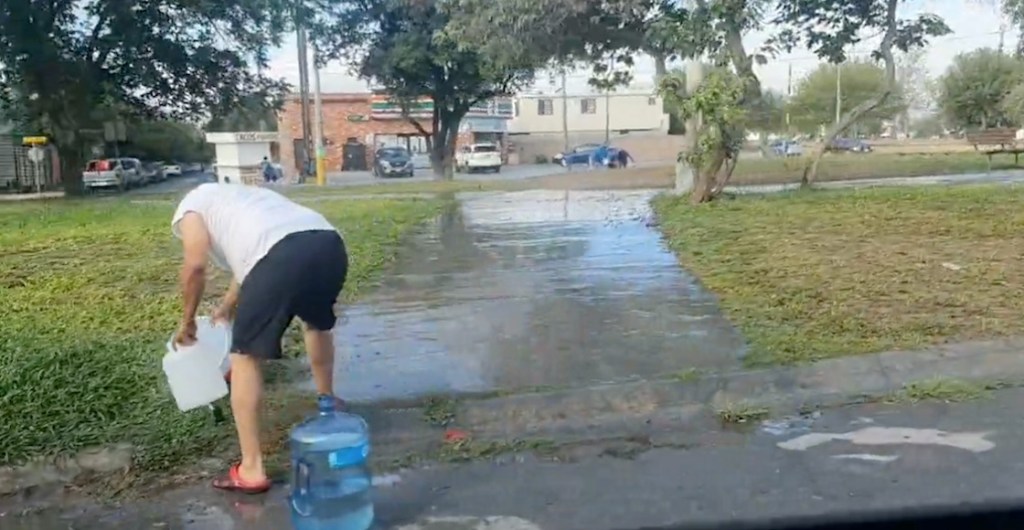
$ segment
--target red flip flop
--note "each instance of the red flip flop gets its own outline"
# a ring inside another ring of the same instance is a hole
[[[272,484],[270,480],[266,478],[260,481],[247,481],[241,478],[239,472],[240,464],[236,464],[230,467],[227,475],[213,480],[212,486],[217,489],[248,494],[261,494],[266,492],[271,488]]]

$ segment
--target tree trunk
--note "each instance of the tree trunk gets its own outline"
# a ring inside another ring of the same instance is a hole
[[[808,187],[815,182],[820,162],[828,146],[832,144],[837,137],[864,115],[885,103],[894,91],[896,75],[895,60],[892,51],[897,29],[896,9],[899,0],[887,0],[886,31],[878,50],[884,59],[886,73],[885,86],[882,92],[856,106],[842,117],[826,134],[821,144],[817,146],[812,157],[805,166],[801,181],[801,187]]]
[[[691,198],[691,204],[698,204],[711,201],[715,195],[717,181],[717,177],[726,159],[726,151],[720,148],[715,150],[714,155],[709,164],[699,168],[699,172],[696,173],[695,186]]]
[[[84,194],[84,190],[82,178],[85,161],[82,151],[82,146],[73,144],[57,145],[57,155],[59,159],[61,183],[67,196],[79,196]]]
[[[454,180],[454,164],[455,154],[459,125],[464,114],[459,112],[441,111],[435,120],[436,126],[429,146],[432,170],[435,180]]]

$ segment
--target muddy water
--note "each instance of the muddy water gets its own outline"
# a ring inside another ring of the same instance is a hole
[[[692,367],[712,369],[735,365],[743,352],[743,340],[717,310],[714,298],[680,267],[648,223],[651,192],[591,192],[533,191],[460,196],[460,205],[407,245],[393,271],[375,294],[346,310],[338,326],[338,338],[337,393],[355,401],[413,397],[425,394],[574,386],[653,377]]]

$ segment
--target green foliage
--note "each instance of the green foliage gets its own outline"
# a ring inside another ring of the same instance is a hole
[[[81,130],[101,127],[94,118],[96,109],[117,110],[130,116],[192,118],[229,108],[247,94],[270,99],[284,90],[284,84],[259,74],[257,66],[266,66],[268,48],[278,45],[293,5],[288,0],[225,0],[221,1],[159,0],[144,3],[85,0],[42,2],[31,0],[5,0],[0,3],[0,107],[15,113],[26,128],[51,136],[61,149],[71,185],[80,173],[80,155],[86,142]]]
[[[688,95],[685,90],[685,80],[671,75],[662,80],[660,91],[670,106],[678,109],[679,116],[684,121],[696,116],[700,117],[701,126],[696,148],[682,155],[690,166],[699,170],[706,167],[714,153],[724,149],[733,156],[738,151],[744,142],[742,124],[746,114],[741,105],[744,94],[744,86],[738,77],[725,68],[715,68],[707,72],[704,79],[696,91]]]
[[[119,146],[119,152],[124,156],[132,156],[145,160],[193,162],[204,162],[210,160],[212,154],[201,132],[194,126],[188,123],[171,121],[140,121],[129,124],[127,132],[128,141]]]
[[[778,3],[773,21],[779,30],[769,41],[769,48],[790,51],[801,46],[808,48],[819,57],[833,64],[846,62],[848,48],[860,41],[865,32],[885,32],[888,28],[888,10],[890,5],[895,9],[901,0],[791,0]],[[941,18],[931,13],[921,13],[910,19],[896,18],[892,46],[902,52],[925,46],[930,38],[948,34],[952,31]],[[880,49],[872,54],[876,60],[882,59],[884,55]]]
[[[1015,119],[1018,98],[1007,100],[1008,96],[1024,82],[1024,62],[1009,55],[1001,54],[996,50],[985,48],[957,55],[940,80],[939,104],[950,124],[958,128],[982,128],[1015,125],[1020,124]]]
[[[181,249],[167,228],[175,204],[135,204],[125,201],[62,202],[0,205],[0,292],[0,319],[4,324],[0,347],[0,466],[20,462],[34,455],[65,453],[100,444],[130,442],[138,449],[137,464],[147,470],[169,469],[205,457],[224,440],[230,429],[213,426],[206,412],[182,413],[176,409],[164,382],[159,359],[180,315],[180,298],[176,281]],[[436,201],[356,200],[318,201],[309,205],[323,212],[347,237],[351,262],[344,296],[349,301],[376,283],[383,268],[393,260],[400,239],[423,221],[440,213],[442,205]],[[227,274],[214,274],[206,302],[212,304],[226,286]]]
[[[226,111],[222,111],[211,118],[204,128],[207,132],[267,131],[277,131],[277,119],[276,112],[279,108],[280,100],[269,102],[248,94],[235,106]]]
[[[820,126],[835,122],[837,77],[840,73],[836,65],[822,64],[797,85],[795,93],[789,104],[790,120],[799,131],[815,134]],[[874,97],[886,87],[886,75],[884,69],[872,62],[862,61],[845,62],[841,67],[841,86],[842,108],[850,109]],[[882,121],[893,119],[905,110],[907,105],[901,87],[896,90],[883,104],[862,116],[856,125],[860,131],[874,133],[881,129]]]
[[[327,11],[320,13],[320,27],[316,33],[325,59],[350,60],[363,78],[374,80],[399,103],[404,105],[426,95],[434,100],[434,107],[430,130],[413,120],[413,124],[429,139],[436,174],[451,176],[454,142],[460,122],[473,104],[498,96],[508,94],[532,81],[534,68],[533,55],[505,57],[500,61],[491,60],[476,49],[463,45],[447,32],[451,16],[446,3],[432,0],[413,2],[401,0],[370,0],[363,2],[339,2]]]
[[[746,126],[748,130],[771,133],[776,132],[783,132],[787,130],[785,118],[787,104],[784,96],[780,93],[772,91],[765,91],[758,99],[746,106],[747,114]]]

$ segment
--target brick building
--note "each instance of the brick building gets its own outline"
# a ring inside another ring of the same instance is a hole
[[[420,132],[403,116],[398,106],[388,100],[387,95],[367,93],[322,94],[325,143],[327,147],[326,163],[328,172],[367,169],[372,163],[373,150],[382,146],[404,146],[414,153],[426,153],[426,143]],[[512,100],[502,99],[475,105],[460,128],[458,143],[491,141],[504,142],[507,123],[512,116]],[[295,175],[305,159],[301,117],[301,100],[296,94],[287,99],[278,115],[278,129],[280,137],[280,161],[288,176]],[[434,103],[428,97],[414,104],[411,114],[426,130],[430,130],[430,118]]]

